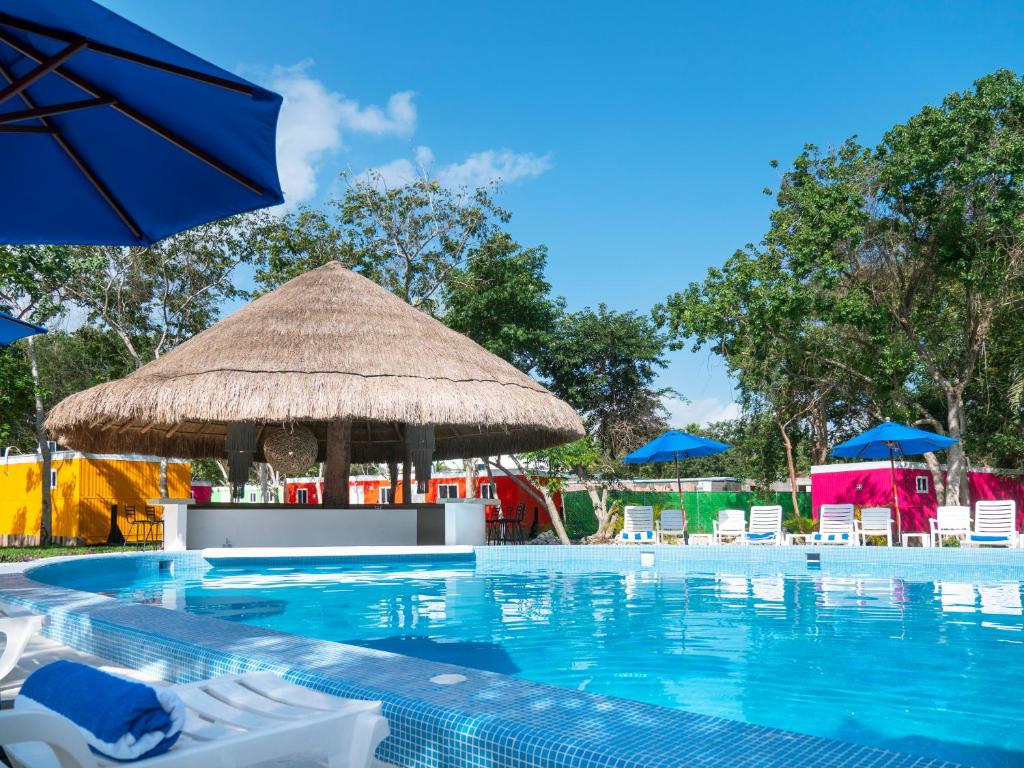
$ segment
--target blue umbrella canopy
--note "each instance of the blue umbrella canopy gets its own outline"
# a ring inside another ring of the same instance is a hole
[[[8,345],[21,338],[37,334],[48,333],[47,329],[41,326],[21,320],[0,311],[0,345]]]
[[[678,430],[670,430],[623,458],[623,462],[636,464],[674,461],[680,509],[683,515],[684,529],[686,525],[686,512],[684,507],[678,459],[695,458],[712,455],[726,451],[732,446],[726,444],[692,435]]]
[[[670,430],[625,457],[623,462],[636,464],[672,461],[676,459],[694,458],[712,455],[728,450],[731,446],[720,442],[699,437],[677,430]]]
[[[890,421],[886,421],[835,447],[832,452],[833,457],[858,458],[889,459],[891,468],[892,496],[896,514],[896,525],[897,537],[902,533],[902,521],[896,477],[895,460],[896,455],[907,456],[942,450],[960,440],[951,438]]]
[[[835,447],[831,454],[835,457],[877,459],[890,458],[894,455],[915,455],[942,450],[960,440],[893,422],[886,421]]]
[[[0,156],[5,182],[0,189],[0,243],[147,245],[184,229],[216,219],[283,202],[275,160],[275,132],[281,97],[200,59],[89,0],[5,0],[0,8]]]

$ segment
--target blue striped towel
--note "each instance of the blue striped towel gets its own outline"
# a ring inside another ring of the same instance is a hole
[[[68,661],[57,661],[34,672],[25,681],[15,701],[15,708],[26,710],[50,710],[72,721],[78,728],[92,750],[102,756],[121,761],[137,760],[152,757],[168,751],[178,739],[185,723],[186,709],[179,697],[170,689],[158,688],[118,677],[85,665]]]
[[[761,533],[748,533],[746,536],[747,539],[752,540],[764,540],[768,539],[775,538],[776,534],[775,532],[765,532]]]
[[[984,543],[985,542],[1003,542],[1012,540],[1010,535],[990,535],[970,534],[970,540],[972,541]]]
[[[846,541],[850,540],[850,533],[834,534],[828,534],[814,533],[812,537],[812,541],[829,542],[833,542]]]
[[[621,540],[628,541],[642,541],[647,540],[654,541],[654,532],[649,530],[648,531],[631,533],[623,531],[621,534]]]

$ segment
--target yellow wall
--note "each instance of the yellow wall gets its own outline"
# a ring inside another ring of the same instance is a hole
[[[57,486],[53,492],[53,537],[81,540],[85,543],[102,543],[106,541],[110,526],[110,507],[117,503],[121,530],[130,539],[125,507],[132,506],[141,514],[148,499],[159,497],[159,461],[108,459],[76,456],[71,458],[54,460],[53,468],[57,470]],[[41,463],[5,463],[0,459],[0,535],[38,535],[40,522],[40,479]],[[186,498],[190,496],[191,469],[188,463],[168,463],[168,493],[175,498]]]

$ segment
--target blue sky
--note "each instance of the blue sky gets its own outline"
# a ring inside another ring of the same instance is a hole
[[[505,178],[499,201],[515,215],[509,227],[519,242],[550,247],[549,279],[573,309],[604,302],[615,308],[646,310],[763,234],[772,201],[761,192],[778,180],[768,161],[789,162],[806,142],[827,146],[853,134],[874,143],[886,128],[1000,66],[1024,71],[1024,3],[980,2],[677,3],[588,3],[377,2],[218,0],[105,0],[105,5],[205,58],[285,93],[279,159],[286,195],[315,205],[331,193],[338,171],[379,168],[400,177],[418,157],[439,177],[457,183]],[[707,353],[674,352],[661,379],[692,402],[671,404],[677,421],[706,420],[732,414],[732,387],[720,362]]]

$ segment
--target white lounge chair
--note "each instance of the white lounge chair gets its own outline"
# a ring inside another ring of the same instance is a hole
[[[737,509],[724,509],[719,511],[717,520],[713,520],[713,539],[715,544],[723,544],[727,541],[734,542],[742,540],[746,532],[745,511]]]
[[[35,614],[21,613],[5,604],[0,603],[0,607],[5,615],[0,618],[0,632],[4,637],[5,642],[2,655],[0,655],[0,680],[6,678],[17,665],[30,639],[40,631],[46,622],[45,616]]]
[[[657,535],[654,524],[653,513],[653,507],[647,506],[625,506],[624,511],[624,525],[617,541],[623,543],[641,543],[652,544],[657,543]]]
[[[390,732],[379,702],[344,699],[321,693],[287,682],[267,671],[222,677],[173,687],[189,710],[184,732],[172,749],[163,755],[131,763],[146,768],[217,766],[245,766],[318,751],[327,757],[329,768],[362,768],[371,764],[375,749]],[[0,713],[0,745],[15,764],[27,767],[94,768],[110,765],[125,765],[102,759],[90,751],[78,728],[69,720],[53,712],[8,710]]]
[[[976,501],[973,531],[968,535],[966,543],[971,546],[995,546],[1014,547],[1018,546],[1019,538],[1017,527],[1016,502],[1012,500],[1000,501]]]
[[[936,512],[936,517],[929,520],[931,538],[933,547],[940,547],[946,538],[955,538],[963,543],[971,533],[970,506],[938,506]]]
[[[783,544],[782,527],[782,505],[751,506],[748,529],[744,537],[745,542],[751,544],[764,544],[779,545]]]
[[[809,543],[818,545],[822,544],[837,545],[854,545],[856,541],[856,534],[854,520],[854,504],[822,504],[819,509],[819,530],[809,536]]]
[[[664,509],[661,513],[659,521],[657,525],[657,536],[659,543],[663,541],[663,536],[670,536],[683,538],[686,532],[681,509]]]
[[[866,507],[861,509],[861,518],[857,526],[858,542],[861,546],[866,545],[866,537],[871,536],[883,536],[886,540],[886,546],[892,546],[892,530],[893,522],[890,509],[886,507]]]

